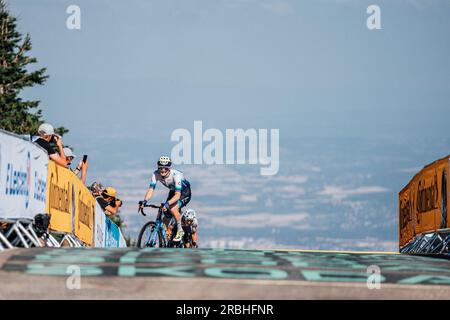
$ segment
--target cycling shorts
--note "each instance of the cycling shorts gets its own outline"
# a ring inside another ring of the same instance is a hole
[[[180,198],[177,203],[179,208],[180,209],[188,204],[191,199],[191,191],[190,186],[188,186],[181,190],[181,194]],[[166,201],[168,201],[175,196],[175,191],[171,190],[169,193]]]

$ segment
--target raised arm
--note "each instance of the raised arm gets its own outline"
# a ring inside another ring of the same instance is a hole
[[[64,157],[63,159],[58,153],[54,153],[49,156],[51,160],[52,160],[57,164],[64,167],[67,167],[67,163]]]

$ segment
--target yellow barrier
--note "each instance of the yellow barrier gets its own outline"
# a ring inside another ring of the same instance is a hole
[[[72,182],[74,174],[69,170],[57,165],[53,161],[49,161],[48,164],[47,187],[46,202],[46,212],[51,215],[50,224],[50,229],[63,232],[72,232]]]
[[[409,242],[414,236],[413,223],[412,224],[413,218],[412,204],[413,198],[412,194],[413,190],[412,189],[408,189],[401,192],[399,196],[399,243],[401,247]]]
[[[415,235],[450,227],[450,224],[447,218],[447,213],[449,210],[448,192],[449,178],[449,155],[426,166],[418,173],[413,177],[406,187],[401,190],[399,194],[399,246],[403,246],[413,239]]]
[[[76,176],[73,180],[74,196],[74,234],[81,240],[85,243],[92,246],[93,242],[93,234],[95,209],[96,205],[96,201],[89,191],[79,179]]]
[[[48,166],[46,211],[51,215],[50,224],[50,229],[56,231],[72,233],[87,245],[92,247],[93,243],[94,221],[96,201],[89,191],[77,176],[70,170],[57,165],[53,161],[49,161]]]

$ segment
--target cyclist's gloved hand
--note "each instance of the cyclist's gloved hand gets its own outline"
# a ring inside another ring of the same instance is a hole
[[[170,210],[170,207],[167,201],[165,203],[161,203],[161,207],[162,207],[164,211],[169,210]]]
[[[138,201],[139,207],[143,207],[147,204],[147,200],[142,200],[144,201],[139,201],[139,203]]]
[[[144,201],[139,201],[139,211],[140,211],[142,215],[146,216],[146,214],[142,211],[144,210],[142,210],[145,205],[147,204],[147,200],[142,200]]]

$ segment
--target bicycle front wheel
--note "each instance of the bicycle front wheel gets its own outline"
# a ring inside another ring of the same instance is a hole
[[[143,226],[139,234],[137,243],[137,247],[141,248],[154,247],[166,247],[166,242],[163,236],[161,229],[157,227],[155,221],[150,221]]]

